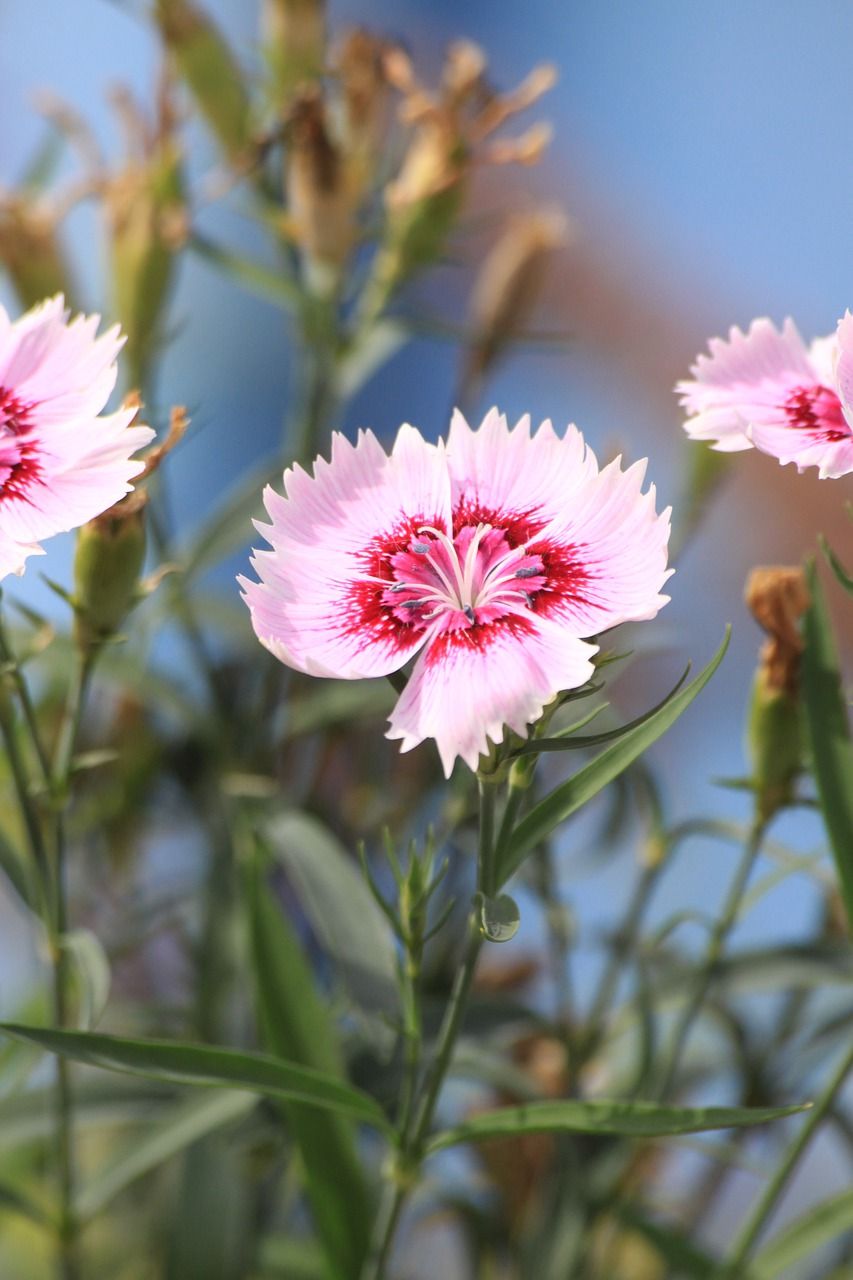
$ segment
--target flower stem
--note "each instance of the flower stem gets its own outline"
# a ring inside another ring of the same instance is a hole
[[[54,1021],[57,1028],[62,1029],[68,1024],[67,981],[67,958],[63,939],[67,931],[66,854],[66,812],[71,771],[84,703],[94,662],[94,654],[90,649],[79,656],[71,682],[55,749],[53,768],[53,786],[58,805],[55,821],[54,871],[55,903],[50,932]],[[78,1226],[75,1210],[75,1189],[73,1103],[69,1063],[60,1056],[57,1061],[55,1105],[56,1145],[60,1201],[59,1230],[59,1273],[63,1280],[79,1280],[81,1273],[78,1249]]]
[[[657,1096],[661,1101],[668,1095],[673,1085],[688,1037],[715,975],[729,936],[737,920],[743,897],[763,840],[766,824],[757,820],[752,826],[721,914],[714,926],[708,945],[704,962],[697,972],[694,986],[675,1029],[661,1076]]]
[[[440,1030],[432,1063],[423,1087],[422,1099],[417,1107],[411,1133],[401,1132],[398,1166],[394,1179],[388,1183],[375,1225],[373,1242],[362,1275],[362,1280],[384,1280],[399,1221],[423,1160],[425,1145],[464,1017],[483,937],[476,909],[472,909],[468,919],[464,953],[456,974]],[[480,831],[478,865],[478,893],[485,893],[484,882],[494,854],[494,823],[496,788],[492,783],[480,783]]]
[[[736,1239],[731,1254],[716,1274],[723,1280],[739,1275],[747,1258],[815,1133],[831,1108],[840,1089],[853,1066],[853,1046],[851,1046],[828,1081],[821,1095],[769,1181],[758,1203]]]

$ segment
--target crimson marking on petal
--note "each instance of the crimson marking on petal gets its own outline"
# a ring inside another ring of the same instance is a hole
[[[817,439],[829,442],[837,442],[851,437],[851,431],[845,420],[840,399],[834,391],[821,385],[796,387],[789,395],[783,406],[789,426],[812,433]]]
[[[386,591],[399,592],[400,586],[395,582],[392,561],[395,556],[408,549],[414,538],[425,525],[440,523],[441,516],[421,514],[402,517],[392,529],[376,536],[356,555],[366,578],[349,584],[344,593],[341,614],[334,625],[341,633],[359,638],[358,652],[378,644],[386,647],[393,652],[402,652],[411,648],[413,641],[426,625],[413,608],[409,608],[410,618],[399,618],[382,599]]]
[[[583,559],[583,554],[587,549],[581,546],[542,542],[532,544],[528,549],[528,554],[540,556],[542,563],[542,574],[545,580],[544,585],[535,595],[531,603],[533,611],[546,616],[559,610],[565,601],[584,602],[589,598],[588,589],[595,579],[595,574]]]
[[[510,546],[514,547],[523,544],[533,537],[547,525],[547,519],[540,514],[540,509],[536,507],[521,511],[506,511],[487,507],[476,500],[463,496],[454,507],[453,516],[453,537],[457,537],[465,526],[489,525],[505,533]]]
[[[37,440],[29,434],[32,430],[30,415],[31,407],[19,400],[11,390],[0,386],[0,474],[5,473],[0,480],[0,502],[11,500],[27,500],[31,495],[33,487],[41,482],[42,469],[38,454]],[[11,459],[4,464],[3,435],[10,444]]]
[[[522,615],[507,614],[485,625],[479,625],[442,632],[429,642],[422,657],[428,667],[439,665],[450,658],[454,652],[486,652],[491,645],[508,637],[519,640],[536,634],[536,624]]]

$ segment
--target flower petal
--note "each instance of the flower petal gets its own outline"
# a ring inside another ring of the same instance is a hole
[[[480,755],[488,749],[489,742],[501,742],[505,725],[521,735],[541,714],[546,704],[560,691],[581,686],[592,676],[595,647],[575,638],[554,622],[527,613],[507,616],[489,625],[445,632],[432,638],[418,658],[408,683],[392,713],[387,737],[401,740],[401,750],[406,752],[428,738],[435,738],[446,777],[450,775],[457,756],[475,770]]]
[[[853,471],[853,435],[840,439],[828,439],[813,431],[789,426],[777,427],[756,425],[750,428],[750,436],[757,449],[777,458],[781,464],[795,463],[800,472],[811,466],[818,466],[820,478],[837,478]]]
[[[751,447],[749,426],[758,423],[778,423],[779,411],[792,387],[820,381],[820,376],[792,320],[786,319],[781,334],[768,318],[754,320],[746,334],[734,326],[730,331],[729,340],[714,339],[709,343],[710,356],[700,355],[692,369],[693,379],[679,382],[676,389],[689,416],[684,425],[690,438],[712,441],[718,451],[738,451]]]
[[[836,335],[837,349],[835,375],[838,392],[846,420],[853,430],[853,314],[848,310],[839,322]]]
[[[515,523],[522,540],[544,527],[564,510],[572,495],[597,468],[595,457],[586,447],[577,427],[569,426],[563,438],[558,436],[548,420],[531,436],[529,415],[525,415],[513,429],[509,428],[505,417],[492,408],[477,430],[473,430],[459,411],[454,411],[447,446],[448,465],[453,486],[454,516],[456,523],[481,520],[507,527]]]
[[[554,520],[540,538],[532,539],[527,552],[541,556],[547,585],[534,599],[533,607],[537,615],[557,620],[573,634],[590,637],[624,622],[652,618],[670,599],[659,591],[673,571],[667,569],[667,553],[670,530],[670,509],[655,513],[655,486],[642,493],[646,462],[639,462],[623,472],[618,458],[599,473],[588,477],[583,486],[572,495],[560,520]]]
[[[142,471],[144,463],[133,455],[153,439],[155,433],[147,426],[130,426],[137,411],[130,409],[82,420],[71,420],[59,426],[46,427],[36,413],[33,417],[33,426],[30,435],[36,466],[34,473],[18,491],[0,491],[0,532],[18,541],[33,541],[78,527],[108,509],[131,490],[130,480]]]
[[[0,534],[0,581],[11,574],[22,575],[24,571],[26,559],[31,555],[37,555],[44,554],[43,549],[35,544],[26,544],[18,543]]]
[[[298,466],[284,474],[286,497],[267,489],[264,500],[271,524],[257,526],[273,549],[255,552],[252,562],[261,582],[239,579],[259,639],[286,664],[311,674],[349,679],[387,674],[400,668],[424,643],[429,633],[424,626],[399,622],[380,602],[386,586],[380,577],[390,554],[406,545],[417,528],[427,524],[448,530],[450,522],[450,485],[443,446],[429,445],[412,426],[402,426],[389,457],[371,432],[361,432],[354,446],[340,434],[334,435],[330,462],[317,460],[313,477]]]

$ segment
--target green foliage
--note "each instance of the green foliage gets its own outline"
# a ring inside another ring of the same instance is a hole
[[[167,1041],[128,1039],[107,1035],[30,1027],[9,1023],[0,1023],[0,1032],[77,1062],[110,1070],[128,1072],[164,1082],[207,1087],[224,1086],[256,1092],[270,1097],[330,1110],[383,1129],[388,1126],[383,1112],[370,1096],[328,1075],[291,1064],[274,1057],[209,1046]]]
[[[344,1082],[343,1062],[330,1009],[315,990],[315,979],[288,922],[266,886],[257,866],[247,872],[247,892],[258,1009],[265,1044],[280,1059],[315,1069]],[[357,1155],[354,1128],[344,1117],[293,1103],[283,1104],[284,1118],[301,1154],[312,1213],[328,1259],[329,1275],[358,1273],[366,1252],[372,1205],[368,1187]]]
[[[533,1102],[520,1107],[507,1107],[497,1111],[479,1113],[460,1125],[434,1136],[428,1146],[429,1154],[465,1142],[479,1142],[531,1133],[563,1132],[638,1138],[653,1138],[718,1129],[751,1127],[768,1123],[807,1109],[808,1104],[778,1108],[729,1108],[723,1107],[689,1108],[670,1107],[648,1102],[627,1102],[595,1100],[584,1102]]]
[[[497,882],[502,885],[518,870],[527,855],[558,826],[575,813],[632,764],[669,729],[707,684],[719,666],[728,647],[729,631],[712,660],[690,685],[673,695],[647,719],[642,719],[639,725],[628,729],[617,741],[537,804],[504,839],[497,849]]]
[[[832,849],[848,919],[853,923],[853,751],[846,703],[842,691],[836,647],[822,588],[813,561],[808,568],[808,581],[811,603],[803,624],[805,647],[802,660],[802,687],[812,767],[828,838]]]

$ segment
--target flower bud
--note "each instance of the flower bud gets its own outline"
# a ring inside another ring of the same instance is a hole
[[[165,42],[199,110],[231,164],[240,167],[245,164],[251,141],[249,99],[240,69],[229,45],[209,15],[191,0],[156,0],[155,18]]]
[[[324,0],[265,0],[262,17],[265,50],[272,78],[274,100],[279,110],[283,112],[288,108],[295,93],[308,82],[319,80],[324,71],[326,36],[326,8]]]
[[[369,315],[380,313],[394,289],[409,276],[439,258],[458,215],[471,172],[477,163],[537,162],[550,133],[545,125],[536,125],[519,139],[494,141],[491,135],[517,113],[530,107],[554,82],[553,68],[537,68],[514,92],[499,95],[487,83],[485,54],[469,41],[458,41],[448,50],[440,86],[435,94],[422,89],[403,50],[390,50],[385,59],[385,73],[390,83],[403,95],[400,117],[412,134],[398,174],[386,187],[385,199],[388,227],[386,241],[377,257],[374,278],[369,287]]]
[[[473,289],[470,310],[474,338],[468,357],[466,381],[476,383],[484,376],[523,329],[535,304],[553,252],[568,242],[570,229],[567,217],[558,208],[519,214],[512,218],[483,263]]]
[[[74,565],[74,586],[76,611],[75,638],[80,650],[89,651],[97,648],[117,632],[136,602],[146,547],[145,522],[146,492],[137,488],[107,511],[82,527],[78,534]]]
[[[57,236],[57,216],[46,202],[22,192],[0,197],[0,262],[7,272],[22,308],[31,309],[45,298],[61,294],[71,303],[74,295],[67,264]]]
[[[766,822],[780,808],[792,802],[795,779],[802,767],[803,733],[799,694],[799,669],[803,643],[798,624],[809,603],[804,575],[800,568],[771,567],[754,569],[747,582],[746,601],[753,615],[769,636],[761,650],[759,666],[754,679],[748,718],[748,751],[759,819]]]
[[[325,108],[319,88],[302,90],[293,104],[288,127],[288,147],[286,182],[290,219],[293,229],[310,265],[338,268],[346,261],[355,240],[355,205],[340,152],[328,132]]]
[[[390,103],[390,85],[386,71],[386,61],[390,48],[387,42],[362,29],[355,29],[348,33],[334,51],[332,69],[338,79],[342,105],[340,127],[343,155],[350,177],[350,185],[362,197],[370,190],[380,166],[384,143],[389,125]]]
[[[166,85],[161,88],[158,122],[152,131],[126,93],[118,95],[115,102],[124,120],[129,140],[129,156],[123,169],[103,182],[104,207],[111,247],[115,314],[127,338],[126,354],[129,386],[144,387],[160,335],[162,317],[173,279],[174,256],[187,235],[181,152],[174,127],[175,121]]]

